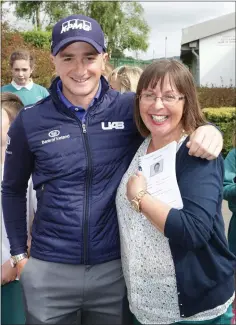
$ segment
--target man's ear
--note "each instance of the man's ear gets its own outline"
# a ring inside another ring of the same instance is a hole
[[[108,53],[103,53],[102,62],[102,68],[103,72],[105,69],[106,63],[108,60]]]
[[[54,61],[55,59],[55,57],[51,54],[50,53],[50,58],[51,62],[55,65]]]

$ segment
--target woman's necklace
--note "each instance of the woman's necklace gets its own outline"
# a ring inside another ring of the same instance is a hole
[[[185,131],[184,128],[181,132],[179,140],[177,141],[177,145],[178,144],[184,141],[188,135]]]
[[[178,141],[176,141],[177,143],[177,150],[178,150],[182,143],[186,138],[188,135],[183,128],[182,130]],[[147,154],[157,150],[159,149],[154,148],[153,143],[152,137],[148,147],[147,152]],[[159,148],[160,149],[163,147]]]

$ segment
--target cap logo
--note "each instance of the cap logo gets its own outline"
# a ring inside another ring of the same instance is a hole
[[[61,34],[65,32],[67,32],[71,29],[82,29],[86,31],[88,31],[92,30],[92,26],[90,22],[84,20],[76,19],[72,19],[67,21],[62,24]]]

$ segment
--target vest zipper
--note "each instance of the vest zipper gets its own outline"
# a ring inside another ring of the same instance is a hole
[[[92,162],[90,150],[88,141],[87,128],[88,120],[88,116],[87,119],[87,124],[84,119],[82,121],[75,116],[74,116],[78,122],[79,125],[82,126],[82,131],[84,138],[86,150],[87,162],[88,168],[86,177],[85,200],[84,214],[83,221],[84,219],[83,226],[83,258],[82,262],[84,265],[88,265],[89,263],[88,248],[88,225],[89,205],[89,193],[91,185],[92,173]]]
[[[88,140],[87,130],[88,120],[88,116],[86,122],[85,119],[80,120],[76,115],[68,110],[66,114],[76,119],[80,127],[82,127],[82,133],[84,137],[87,159],[88,169],[86,177],[86,181],[85,202],[84,214],[83,221],[84,219],[83,226],[83,245],[84,243],[83,256],[82,262],[85,266],[89,264],[88,247],[88,225],[89,203],[89,191],[91,186],[92,174],[92,162],[90,150]],[[97,103],[95,107],[99,104]]]
[[[85,142],[87,157],[88,169],[86,177],[86,184],[85,201],[84,220],[83,227],[84,255],[84,260],[83,258],[84,265],[88,265],[89,264],[88,247],[88,225],[89,205],[89,193],[91,185],[92,175],[92,163],[88,139],[87,131],[85,127],[84,123],[83,131]]]
[[[82,124],[83,133],[86,133],[87,132],[86,127],[86,125],[84,124]]]

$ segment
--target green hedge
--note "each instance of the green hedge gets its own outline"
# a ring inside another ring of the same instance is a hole
[[[25,32],[21,32],[22,37],[23,35],[24,42],[25,42],[34,46],[37,48],[44,49],[50,49],[51,39],[51,32],[37,31],[27,31]]]
[[[219,127],[221,131],[224,135],[224,146],[222,152],[223,156],[225,157],[232,148],[232,137],[236,132],[236,108],[234,107],[221,107],[219,108],[205,108],[203,109],[204,115],[205,115],[207,120],[213,123]]]
[[[225,107],[236,107],[236,88],[232,86],[228,87],[222,87],[199,87],[197,88],[199,101],[202,108],[203,107],[212,107],[216,108]]]

